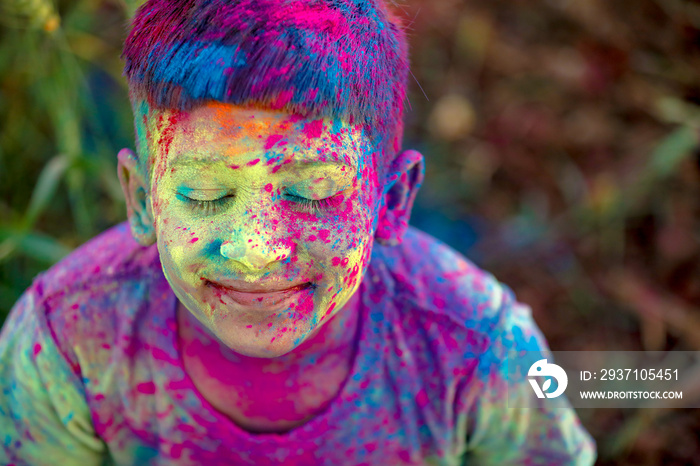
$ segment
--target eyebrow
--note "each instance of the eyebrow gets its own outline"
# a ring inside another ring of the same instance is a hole
[[[272,173],[288,171],[293,167],[306,169],[321,166],[332,166],[341,169],[344,167],[351,173],[357,168],[352,163],[348,163],[341,161],[297,158],[295,159],[279,160],[279,162],[274,162],[268,165],[275,171]],[[188,158],[183,161],[180,157],[173,163],[172,167],[203,167],[222,162],[227,163],[230,161],[218,156],[212,156],[205,159]],[[270,163],[261,161],[258,163]]]
[[[322,161],[311,159],[288,159],[290,162],[281,161],[278,163],[269,164],[272,168],[276,167],[275,172],[282,172],[290,170],[293,167],[303,167],[304,169],[322,166],[329,166],[336,167],[340,169],[344,167],[351,173],[354,171],[355,167],[351,164],[339,161],[329,160]]]

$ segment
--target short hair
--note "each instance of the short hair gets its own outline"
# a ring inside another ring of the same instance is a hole
[[[310,117],[340,118],[352,124],[360,124],[371,141],[382,151],[385,165],[389,163],[400,149],[403,132],[403,112],[409,68],[407,40],[400,21],[382,0],[149,0],[136,11],[122,54],[133,105],[138,95],[156,108],[187,110],[207,101],[213,101],[285,111]]]

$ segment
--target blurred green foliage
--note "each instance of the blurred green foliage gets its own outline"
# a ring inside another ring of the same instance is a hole
[[[89,0],[54,3],[49,0],[5,0],[0,6],[0,70],[2,131],[0,141],[0,320],[35,275],[102,230],[124,218],[123,199],[116,176],[116,151],[123,146],[131,146],[131,119],[125,83],[121,76],[120,45],[125,33],[126,15],[135,8],[133,4]]]
[[[672,0],[569,1],[563,0],[412,0],[395,4],[405,18],[411,41],[412,70],[415,76],[406,116],[406,145],[426,153],[428,177],[417,201],[413,223],[453,245],[509,285],[532,312],[554,350],[669,349],[700,350],[700,159],[697,139],[700,126],[700,7],[692,1]],[[138,2],[112,0],[2,0],[0,12],[0,322],[33,278],[79,245],[126,217],[116,173],[116,152],[123,147],[133,147],[132,119],[119,55],[127,23]],[[697,413],[680,412],[668,417],[608,411],[579,413],[600,444],[601,464],[686,464],[700,457],[700,447],[694,434],[700,427]]]

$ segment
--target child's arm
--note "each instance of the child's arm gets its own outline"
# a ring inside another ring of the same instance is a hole
[[[0,464],[29,465],[33,466],[74,464],[82,466],[102,465],[106,446],[94,433],[89,410],[85,400],[82,384],[58,349],[43,314],[37,311],[41,305],[33,285],[15,305],[0,334]]]
[[[545,340],[532,318],[530,308],[515,301],[513,294],[508,287],[504,287],[503,301],[499,311],[498,322],[491,335],[489,348],[479,361],[480,371],[469,391],[466,414],[467,438],[467,456],[464,464],[493,465],[564,465],[591,466],[595,460],[595,444],[590,436],[582,426],[576,414],[564,396],[553,399],[538,399],[524,376],[517,379],[505,376],[508,363],[512,369],[514,351],[541,351],[544,358],[550,354]],[[524,367],[525,376],[529,367]],[[517,409],[510,407],[514,405],[521,407]]]

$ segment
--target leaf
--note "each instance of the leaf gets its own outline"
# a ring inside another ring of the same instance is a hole
[[[18,242],[17,249],[26,255],[40,261],[50,264],[57,262],[71,252],[71,249],[62,244],[55,239],[43,234],[36,232],[31,232],[17,238]]]
[[[681,126],[665,138],[657,145],[652,154],[649,167],[652,175],[659,176],[666,176],[672,173],[680,162],[691,154],[698,144],[698,138],[697,129],[687,126]]]
[[[64,155],[58,155],[51,159],[46,165],[42,171],[35,186],[27,211],[23,220],[24,227],[28,229],[32,227],[38,217],[44,210],[52,199],[56,191],[58,183],[65,172],[69,164],[68,158]]]

